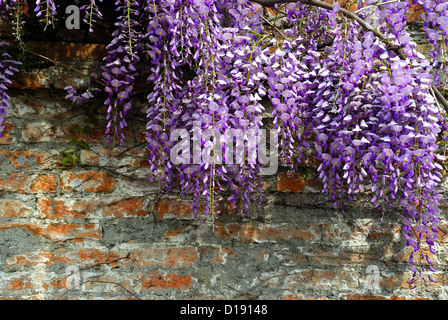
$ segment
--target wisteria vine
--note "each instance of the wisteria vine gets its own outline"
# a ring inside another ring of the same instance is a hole
[[[254,214],[262,203],[262,180],[259,173],[266,162],[224,142],[234,141],[233,132],[241,134],[240,144],[251,147],[262,142],[254,132],[265,124],[267,112],[279,139],[278,162],[292,173],[296,172],[306,158],[304,151],[313,149],[318,163],[317,174],[322,184],[322,191],[335,206],[343,210],[348,201],[367,200],[384,214],[399,209],[402,217],[402,233],[411,252],[408,260],[412,265],[411,289],[434,281],[431,273],[435,272],[431,258],[434,254],[441,194],[437,187],[441,181],[443,157],[438,154],[438,142],[446,129],[444,115],[448,106],[438,89],[447,85],[448,0],[379,1],[357,0],[357,10],[349,12],[336,2],[332,5],[315,0],[116,0],[115,5],[118,16],[99,79],[93,73],[92,78],[105,85],[102,89],[94,88],[80,93],[71,86],[66,87],[68,99],[80,104],[104,91],[107,110],[107,141],[113,149],[124,145],[127,112],[131,109],[135,80],[139,73],[138,64],[142,61],[150,65],[146,135],[149,164],[154,175],[150,180],[166,191],[178,190],[181,196],[191,196],[194,215],[213,225],[222,210],[233,210],[244,216]],[[417,50],[407,28],[407,14],[412,4],[422,5],[424,28],[432,48],[429,60]],[[0,0],[0,17],[11,24],[17,39],[22,40],[23,12],[29,3],[25,0]],[[0,129],[2,130],[8,102],[5,90],[19,65],[5,52],[0,63],[1,89]],[[57,13],[57,2],[36,0],[34,12],[46,26],[54,24]],[[94,32],[93,25],[102,18],[100,1],[88,0],[81,8],[90,32]],[[174,132],[184,142],[183,152],[172,155],[179,139],[172,139]]]

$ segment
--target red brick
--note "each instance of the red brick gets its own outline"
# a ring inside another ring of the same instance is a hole
[[[88,217],[107,217],[111,218],[143,216],[147,216],[148,214],[147,205],[148,201],[146,197],[124,198],[91,198],[87,197],[77,198],[69,198],[58,197],[54,198],[41,198],[37,200],[37,205],[42,217],[49,219],[79,218],[82,219]]]
[[[178,248],[170,248],[166,251],[166,255],[164,259],[164,264],[169,267],[178,266],[188,266],[192,264],[198,260],[199,256],[198,249],[191,247],[182,247]]]
[[[61,190],[64,191],[95,192],[102,192],[109,193],[115,190],[115,180],[111,177],[104,171],[97,171],[93,170],[91,171],[80,172],[68,171],[63,171],[60,176],[61,182]]]
[[[253,222],[240,222],[238,223],[229,223],[225,224],[217,223],[216,226],[217,228],[216,235],[225,238],[230,238],[245,242],[253,242],[274,241],[290,239],[294,239],[307,240],[318,237],[320,233],[319,226],[309,225],[304,228],[300,228],[296,225],[287,223],[277,224],[265,224],[257,223],[255,226]]]
[[[189,201],[179,199],[171,200],[160,199],[157,203],[155,207],[155,211],[156,215],[159,219],[173,218],[188,219],[195,218],[190,208],[191,204]]]
[[[21,267],[22,270],[26,270],[26,268],[31,267],[38,265],[42,265],[49,266],[56,262],[69,265],[74,264],[76,260],[71,257],[65,255],[57,250],[54,252],[30,252],[11,257],[6,262],[6,266],[8,269],[12,268]]]
[[[113,217],[136,216],[146,216],[149,214],[148,210],[148,206],[146,197],[137,197],[133,198],[122,199],[103,205],[102,213],[104,217]]]
[[[307,287],[315,289],[321,288],[322,289],[330,289],[346,287],[347,288],[359,288],[359,284],[357,280],[353,278],[353,273],[349,271],[318,270],[314,269],[313,270],[301,271],[294,275],[285,276],[285,279],[279,279],[280,283],[278,285],[285,289],[293,289],[299,287]]]
[[[10,85],[11,88],[24,89],[38,89],[49,88],[48,80],[49,74],[47,70],[41,70],[30,70],[25,73],[21,73],[15,76],[14,82]]]
[[[279,191],[283,191],[298,192],[303,190],[304,186],[308,185],[310,183],[305,181],[304,175],[298,175],[296,176],[292,175],[290,176],[285,173],[279,173],[278,175],[277,190]]]
[[[81,248],[76,254],[81,261],[84,266],[108,263],[112,267],[117,267],[119,262],[120,261],[113,261],[121,258],[120,254],[116,252],[108,252],[94,248]]]
[[[58,276],[48,279],[43,283],[42,284],[42,288],[48,292],[49,292],[50,289],[57,289],[61,290],[63,289],[67,290],[67,276],[63,275],[58,275]]]
[[[9,178],[0,179],[0,191],[7,191],[21,193],[52,193],[57,191],[58,184],[58,180],[53,174],[45,175],[28,175],[21,173],[10,174]]]
[[[206,246],[201,246],[200,249],[201,260],[207,261],[210,263],[222,263],[226,261],[228,257],[234,256],[235,254],[231,249],[230,247],[223,247],[208,245]]]
[[[54,175],[50,174],[51,175],[42,175],[35,178],[31,183],[29,189],[31,193],[36,193],[45,192],[43,193],[56,192],[57,190],[58,185],[58,181],[57,179]]]
[[[82,60],[82,61],[95,60],[101,61],[104,56],[106,52],[103,44],[86,43],[74,42],[42,42],[30,41],[26,43],[32,48],[30,49],[36,52],[42,54],[51,59],[59,61],[63,61]],[[64,32],[68,32],[70,30],[64,30]]]
[[[411,5],[411,7],[407,12],[406,16],[407,20],[407,22],[414,22],[420,20],[421,22],[422,18],[422,14],[424,13],[423,8],[421,5],[417,4],[415,5]]]
[[[12,88],[25,90],[56,89],[63,90],[67,85],[72,85],[76,88],[80,88],[84,83],[84,76],[76,72],[65,69],[61,66],[57,66],[53,68],[28,70],[27,72],[20,73],[15,76],[13,83],[9,86]]]
[[[9,218],[24,217],[29,216],[32,212],[31,208],[26,205],[21,201],[15,200],[10,200],[2,199],[4,200],[0,200],[0,218]]]
[[[15,291],[30,289],[33,289],[34,287],[30,280],[28,276],[24,276],[19,278],[14,278],[9,281],[8,286],[8,290]]]
[[[156,248],[136,249],[131,251],[128,259],[122,263],[124,267],[135,266],[138,268],[143,268],[153,266],[167,267],[190,266],[199,260],[199,252],[197,248],[191,247],[172,247],[170,248]]]
[[[48,121],[42,120],[38,122],[33,122],[25,124],[23,131],[23,140],[27,142],[56,142],[60,141],[65,140],[64,133],[59,125]]]
[[[156,272],[152,272],[149,276],[145,275],[141,277],[142,284],[141,285],[142,289],[158,290],[169,289],[175,289],[186,290],[191,288],[192,277],[190,275],[182,276],[183,275],[169,273],[164,275]]]
[[[47,228],[47,236],[52,240],[83,240],[84,238],[91,239],[101,239],[102,236],[100,228],[98,225],[94,224],[74,225],[76,224],[50,224]]]
[[[36,236],[42,236],[50,240],[59,241],[66,241],[68,240],[81,241],[84,239],[101,239],[102,234],[100,229],[98,225],[94,224],[74,225],[76,224],[50,224],[46,226],[42,225],[26,223],[0,223],[0,230],[4,230],[14,228],[23,228],[32,233]]]
[[[28,193],[27,186],[28,185],[31,178],[29,175],[23,174],[11,174],[8,178],[2,179],[0,179],[0,190],[3,191],[8,191],[22,193]]]
[[[65,201],[46,198],[40,198],[37,203],[39,209],[44,218],[49,219],[60,219],[68,217],[75,218],[85,218],[86,214],[92,210],[92,203],[87,200],[75,200],[72,206],[66,205]]]
[[[45,157],[44,153],[37,151],[32,151],[16,150],[12,151],[4,150],[0,150],[0,157],[2,157],[9,162],[14,169],[28,170],[32,168],[31,166],[35,166],[42,165]]]
[[[8,145],[12,144],[16,142],[16,140],[14,136],[14,127],[12,123],[6,122],[5,121],[4,127],[5,125],[5,129],[1,132],[0,143],[0,145]]]

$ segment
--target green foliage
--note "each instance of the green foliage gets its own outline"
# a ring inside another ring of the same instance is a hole
[[[72,145],[62,151],[63,157],[61,163],[64,169],[67,166],[76,166],[81,160],[80,155],[80,151],[83,150],[91,150],[91,149],[88,143],[82,140],[73,137],[69,137],[68,140]]]

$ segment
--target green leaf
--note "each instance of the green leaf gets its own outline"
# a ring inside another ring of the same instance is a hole
[[[89,145],[84,141],[82,141],[78,140],[77,143],[78,145],[84,149],[89,150],[91,149]]]
[[[68,155],[67,157],[69,161],[73,163],[74,164],[76,164],[76,160],[72,157],[74,156]]]
[[[71,148],[68,148],[66,149],[62,152],[66,155],[69,155],[73,153],[74,151],[75,153],[75,149]]]
[[[70,126],[66,129],[69,131],[73,133],[80,133],[81,129],[82,130],[79,126],[73,125],[71,126]]]
[[[310,173],[309,171],[306,171],[304,178],[305,183],[308,183],[309,179]]]

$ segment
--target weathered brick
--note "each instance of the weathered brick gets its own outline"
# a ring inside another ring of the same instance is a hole
[[[21,201],[17,200],[12,200],[0,199],[0,218],[9,218],[26,217],[32,214],[32,209]]]
[[[49,103],[49,92],[24,92],[20,90],[17,91],[11,96],[8,117],[13,117],[21,119],[31,120],[31,122],[35,122],[37,120],[47,121],[53,119],[60,121],[72,118],[83,113],[81,108],[76,108],[65,99],[65,97],[55,93],[50,93],[51,99],[51,103]]]
[[[119,253],[115,252],[102,250],[95,248],[80,248],[76,253],[77,260],[79,259],[83,266],[88,266],[107,263],[112,267],[118,266],[118,262],[121,257]]]
[[[29,170],[36,167],[42,165],[47,156],[43,152],[39,151],[19,150],[7,151],[9,150],[0,150],[0,162],[2,166],[10,164],[12,168],[16,169],[25,170]]]
[[[154,210],[158,219],[164,219],[175,218],[182,219],[190,219],[195,218],[190,208],[191,204],[189,201],[180,199],[160,199],[155,202]]]
[[[6,262],[6,266],[8,269],[15,268],[20,268],[20,270],[25,270],[29,267],[34,267],[38,265],[42,265],[49,266],[54,263],[60,263],[69,265],[75,263],[76,259],[56,249],[55,252],[29,252],[11,257]]]
[[[57,191],[58,185],[58,180],[53,174],[43,175],[30,175],[19,173],[13,173],[8,178],[0,179],[0,191],[5,191],[21,193],[30,193],[34,194],[41,193],[53,193]]]
[[[49,193],[56,192],[57,190],[58,185],[58,181],[56,177],[52,174],[48,174],[50,175],[41,175],[32,180],[29,186],[29,189],[31,193],[42,193],[40,192]]]
[[[63,90],[67,85],[72,85],[76,88],[80,88],[85,84],[84,77],[77,72],[68,70],[61,66],[53,66],[45,69],[35,69],[22,73],[16,75],[13,82],[10,86],[10,88],[25,90],[55,89]],[[86,74],[88,74],[89,69],[86,67]]]
[[[68,290],[67,285],[67,276],[63,275],[58,275],[58,276],[47,279],[42,283],[42,289],[49,293],[55,290],[64,290],[64,291]]]
[[[278,175],[277,190],[279,191],[283,191],[298,192],[303,190],[304,186],[308,185],[310,181],[305,181],[305,176],[303,175],[288,175],[285,173],[279,173]]]
[[[13,124],[9,122],[6,122],[2,125],[6,127],[5,128],[1,133],[0,140],[0,145],[8,145],[13,144],[16,142],[16,138],[14,136],[15,132],[15,128]]]
[[[320,235],[320,228],[317,226],[309,225],[304,228],[293,224],[287,223],[274,224],[258,223],[255,226],[253,222],[242,222],[240,223],[229,223],[225,224],[219,223],[216,224],[217,228],[216,235],[225,238],[230,238],[245,242],[258,242],[273,241],[273,242],[290,239],[307,240],[319,237]]]
[[[173,273],[163,274],[153,272],[149,275],[142,275],[141,280],[141,288],[143,289],[154,290],[175,289],[186,290],[191,288],[192,278],[189,274],[185,276]]]
[[[62,200],[60,201],[54,199],[44,198],[40,198],[37,203],[39,209],[42,216],[48,219],[76,218],[85,218],[86,215],[93,210],[91,202],[87,200],[83,200],[79,199],[70,201],[74,205],[67,205],[65,201]]]
[[[26,142],[63,142],[66,138],[64,132],[59,124],[53,123],[49,121],[45,120],[40,120],[42,121],[27,123],[25,124],[23,130],[23,140]]]
[[[41,216],[47,219],[80,218],[82,219],[88,217],[105,217],[109,218],[130,217],[146,216],[149,215],[147,208],[148,204],[146,197],[126,198],[97,198],[89,197],[75,198],[71,197],[69,198],[63,197],[47,198],[46,197],[38,199],[37,204]]]
[[[148,201],[146,197],[134,197],[132,198],[121,199],[103,204],[102,213],[104,217],[113,217],[136,216],[149,216],[148,207]]]
[[[103,192],[108,193],[112,192],[115,188],[115,180],[111,177],[105,172],[96,170],[89,171],[78,172],[70,171],[63,171],[60,176],[61,184],[61,190],[65,192]]]
[[[234,258],[235,254],[230,247],[222,247],[210,245],[204,245],[206,246],[201,246],[199,249],[200,257],[201,255],[201,260],[205,260],[209,262],[210,263],[226,263],[228,258],[233,256]]]
[[[51,59],[59,61],[71,61],[78,60],[85,61],[92,60],[101,61],[106,52],[103,44],[73,42],[41,42],[31,41],[27,43],[33,51],[44,55]],[[80,30],[64,30],[64,34],[73,31],[77,32]]]
[[[351,294],[343,297],[343,300],[410,300],[408,297],[402,296],[393,295],[391,296],[382,296],[363,294],[365,295],[359,294]],[[411,298],[411,300],[428,300],[429,299],[421,298],[417,298],[413,297],[415,298]]]
[[[130,252],[129,257],[130,258],[123,262],[123,266],[127,267],[130,266],[135,266],[140,269],[141,268],[149,267],[153,266],[168,267],[184,266],[185,267],[190,266],[199,260],[199,252],[197,248],[189,247],[172,247],[170,248],[157,248],[135,249]]]
[[[76,224],[55,224],[43,225],[27,223],[0,223],[0,230],[4,230],[14,228],[22,228],[32,233],[36,236],[42,236],[49,239],[53,241],[68,241],[66,240],[82,241],[85,239],[101,239],[102,234],[100,229],[98,225],[94,224],[74,225]]]
[[[284,288],[291,289],[301,287],[306,287],[316,289],[327,289],[338,288],[342,289],[355,288],[359,288],[359,284],[352,272],[346,271],[320,270],[313,269],[299,272],[294,275],[289,275],[285,277],[286,278],[281,280],[284,281]]]
[[[33,289],[34,287],[29,276],[23,276],[21,277],[13,278],[10,280],[9,281],[6,290],[17,291],[22,290]]]

